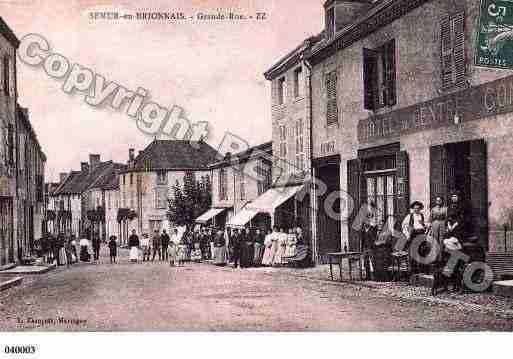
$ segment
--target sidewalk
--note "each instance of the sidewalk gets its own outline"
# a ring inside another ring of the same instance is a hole
[[[322,281],[329,285],[346,286],[352,286],[357,290],[367,289],[375,291],[384,296],[397,298],[398,300],[422,302],[429,306],[436,305],[441,305],[452,306],[455,310],[476,311],[497,316],[502,318],[513,319],[513,298],[500,296],[489,292],[483,293],[466,293],[462,294],[442,293],[433,298],[430,293],[430,288],[419,286],[413,286],[405,282],[388,282],[362,281],[358,280],[358,273],[353,273],[353,281],[349,281],[348,274],[348,268],[343,267],[343,277],[341,282],[339,279],[339,272],[338,265],[333,267],[334,281],[331,281],[329,265],[319,265],[312,268],[300,269],[284,267],[278,268],[252,268],[246,270],[258,271],[270,275],[275,275],[279,274],[306,280]]]
[[[23,279],[22,277],[11,275],[0,275],[0,291],[2,291],[21,284]]]
[[[55,268],[56,268],[56,264],[52,264],[48,265],[31,265],[27,266],[19,265],[13,268],[5,270],[0,272],[0,274],[13,274],[28,275],[43,274]]]

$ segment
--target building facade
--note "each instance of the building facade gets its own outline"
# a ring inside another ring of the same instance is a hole
[[[211,222],[212,224],[224,227],[228,220],[231,218],[249,203],[253,201],[265,192],[271,187],[272,177],[272,156],[273,150],[272,142],[267,142],[260,145],[252,147],[245,151],[231,155],[229,153],[223,160],[212,163],[209,167],[211,171],[212,185],[212,209],[207,215],[200,218],[201,223]],[[261,226],[269,227],[270,223],[265,223],[265,219],[262,220]]]
[[[172,187],[177,184],[183,186],[184,176],[189,175],[199,180],[202,176],[210,176],[208,165],[216,160],[218,154],[216,150],[203,141],[198,142],[163,140],[155,140],[136,156],[134,150],[130,148],[127,168],[119,173],[119,204],[118,217],[121,221],[121,242],[126,243],[128,234],[134,229],[140,234],[148,234],[166,227],[168,222],[167,213],[169,209],[168,200],[173,194]]]
[[[41,148],[35,132],[30,123],[28,110],[18,106],[17,113],[17,161],[18,165],[17,178],[18,206],[17,205],[18,217],[17,241],[18,253],[18,259],[30,255],[34,247],[34,240],[40,239],[45,233],[45,227],[46,209],[44,201],[44,174],[46,157]]]
[[[331,191],[340,191],[341,207],[338,227],[332,237],[327,230],[318,230],[318,238],[330,238],[319,243],[320,251],[336,251],[346,244],[353,249],[359,249],[359,238],[351,223],[363,202],[372,201],[378,206],[380,221],[391,215],[401,220],[407,213],[410,201],[419,200],[429,207],[437,195],[447,199],[450,192],[458,190],[468,209],[468,237],[476,240],[489,251],[501,250],[503,224],[511,224],[513,190],[507,185],[512,172],[512,111],[510,91],[512,80],[510,72],[474,66],[476,35],[479,31],[479,2],[467,0],[446,1],[407,0],[390,2],[385,1],[363,2],[326,1],[326,26],[324,39],[315,46],[308,58],[312,67],[313,161],[315,176],[326,182]],[[318,197],[317,207],[322,206],[323,197]]]
[[[17,217],[17,205],[16,176],[17,172],[16,139],[16,113],[17,95],[16,72],[16,51],[19,45],[19,41],[7,24],[0,17],[0,115],[0,267],[14,263],[17,257],[17,250],[16,239],[18,218]]]

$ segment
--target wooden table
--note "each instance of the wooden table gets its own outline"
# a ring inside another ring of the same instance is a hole
[[[337,260],[339,267],[339,272],[340,280],[342,280],[342,265],[343,259],[347,258],[349,267],[349,279],[352,280],[352,261],[358,261],[358,267],[361,280],[362,279],[361,256],[361,252],[332,252],[327,254],[329,259],[331,280],[334,280],[332,267],[333,263],[332,258],[334,258]]]

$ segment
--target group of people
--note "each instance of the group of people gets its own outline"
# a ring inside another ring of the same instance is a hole
[[[400,222],[396,222],[392,217],[392,225],[386,220],[382,223],[377,223],[374,203],[369,203],[370,209],[368,218],[364,222],[361,229],[362,251],[366,279],[371,279],[373,274],[376,280],[387,280],[388,273],[387,269],[391,263],[397,237],[397,231],[401,231],[406,241],[403,251],[408,253],[411,245],[418,236],[423,236],[418,249],[418,257],[425,258],[435,247],[437,251],[435,261],[429,264],[424,264],[417,260],[410,254],[410,269],[412,273],[438,273],[445,268],[453,250],[462,250],[462,243],[466,236],[468,227],[468,217],[465,212],[465,207],[458,192],[452,192],[447,206],[441,196],[436,196],[434,204],[426,217],[423,212],[424,208],[423,202],[415,201],[410,205],[410,213]],[[443,286],[447,290],[447,284],[452,282],[454,290],[461,290],[461,276],[462,271],[461,262],[451,274],[449,280],[444,282]]]
[[[287,258],[296,255],[296,246],[304,242],[302,230],[299,226],[288,230],[276,227],[266,233],[258,228],[232,228],[198,227],[194,229],[185,228],[182,232],[175,228],[170,237],[164,229],[161,234],[157,229],[150,240],[145,234],[141,240],[134,229],[128,241],[130,251],[129,258],[131,262],[139,262],[142,255],[142,261],[154,261],[158,255],[158,261],[169,262],[171,266],[177,265],[181,267],[186,261],[197,262],[210,259],[215,265],[222,266],[232,263],[234,268],[245,268],[255,266],[279,266],[287,263]]]

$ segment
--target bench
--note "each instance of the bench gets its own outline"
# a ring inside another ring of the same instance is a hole
[[[361,280],[363,277],[362,271],[361,252],[332,252],[327,254],[329,259],[330,271],[331,280],[334,280],[332,267],[333,263],[332,259],[335,259],[338,264],[339,268],[339,272],[340,280],[342,280],[342,265],[343,259],[347,259],[349,268],[349,280],[352,280],[352,266],[353,262],[357,262],[358,267]]]
[[[499,280],[505,276],[509,277],[513,277],[513,252],[499,253],[490,252],[486,254],[486,264],[492,269],[494,276],[494,280]]]

